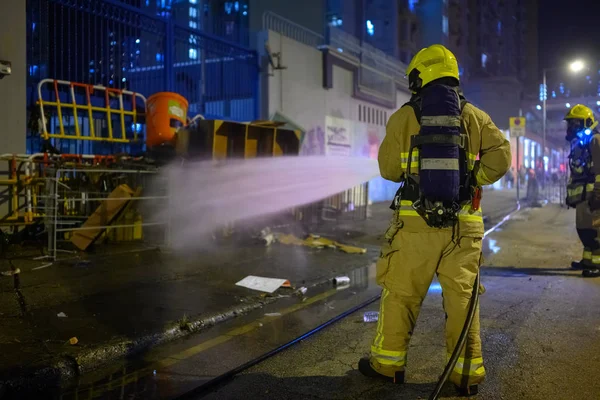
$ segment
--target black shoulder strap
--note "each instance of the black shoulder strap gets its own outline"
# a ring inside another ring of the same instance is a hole
[[[408,106],[412,108],[413,110],[418,123],[420,124],[421,120],[421,109],[420,104],[412,100],[402,105],[402,107]]]
[[[414,94],[409,101],[402,105],[402,107],[408,106],[412,108],[415,114],[415,116],[419,124],[421,123],[421,114],[422,116],[421,110],[420,97]],[[457,90],[460,100],[460,104],[461,114],[464,108],[469,102],[463,95],[459,88]]]

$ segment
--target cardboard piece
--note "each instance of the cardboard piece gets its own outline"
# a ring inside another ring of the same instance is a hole
[[[281,287],[291,287],[289,280],[283,279],[269,278],[254,276],[250,275],[240,281],[236,283],[236,285],[263,292],[272,293],[276,290]]]
[[[104,227],[110,225],[117,217],[130,200],[134,192],[127,184],[123,184],[115,188],[108,197],[94,212],[81,227],[85,230],[78,230],[74,231],[71,240],[72,243],[81,250],[85,250],[99,238],[106,229]]]

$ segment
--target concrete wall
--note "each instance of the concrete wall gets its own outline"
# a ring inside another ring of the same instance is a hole
[[[321,51],[300,43],[274,32],[270,31],[267,36],[272,51],[282,53],[282,63],[287,69],[273,72],[273,76],[266,76],[266,70],[262,77],[268,81],[262,85],[263,89],[268,95],[268,115],[272,115],[276,111],[283,113],[308,130],[312,127],[324,124],[326,116],[351,120],[358,122],[369,122],[361,118],[362,112],[358,106],[368,107],[367,112],[384,113],[388,118],[395,110],[371,104],[357,99],[353,97],[354,81],[353,72],[339,66],[333,65],[333,88],[329,90],[323,89],[323,56]],[[398,107],[405,103],[409,98],[409,93],[398,91],[397,96]],[[378,117],[371,120],[380,122],[376,125],[385,126],[385,121]]]
[[[323,53],[317,49],[300,43],[274,32],[262,32],[258,40],[264,41],[267,37],[272,51],[282,53],[282,63],[288,69],[272,71],[273,76],[268,76],[264,67],[262,77],[262,104],[268,112],[262,116],[267,117],[279,112],[303,128],[306,133],[302,144],[301,155],[317,155],[334,154],[326,143],[328,127],[333,121],[348,130],[352,147],[347,155],[376,158],[379,145],[385,134],[385,124],[395,109],[386,108],[354,98],[354,72],[334,64],[333,68],[333,87],[328,90],[323,88]],[[398,185],[380,178],[371,182],[369,193],[372,201],[386,201],[392,198]],[[396,98],[398,108],[409,99],[409,92],[397,91]]]
[[[0,135],[0,153],[24,153],[26,149],[26,26],[26,2],[22,0],[3,0],[2,12],[0,12],[0,60],[10,61],[12,65],[12,75],[0,80],[0,120],[2,124]]]

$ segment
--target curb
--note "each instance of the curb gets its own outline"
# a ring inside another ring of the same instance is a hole
[[[47,393],[48,390],[55,389],[71,384],[78,376],[89,373],[119,359],[132,356],[154,347],[195,334],[200,333],[218,324],[246,314],[278,301],[283,297],[275,295],[271,297],[262,297],[250,296],[242,299],[245,303],[217,313],[193,317],[186,321],[184,326],[180,326],[178,321],[173,321],[161,332],[144,335],[134,339],[125,339],[103,344],[84,350],[74,357],[62,354],[28,367],[26,371],[22,369],[14,373],[9,373],[5,377],[0,376],[0,399],[6,394],[23,396],[32,392]],[[304,283],[307,288],[311,288],[330,283],[334,277],[330,277]],[[369,258],[363,267],[371,265],[375,259]]]

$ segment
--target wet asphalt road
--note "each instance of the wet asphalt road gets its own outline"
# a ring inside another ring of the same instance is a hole
[[[480,389],[480,399],[600,399],[600,351],[600,279],[583,279],[578,272],[566,270],[566,266],[581,253],[574,227],[574,211],[549,206],[522,213],[490,236],[487,245],[488,255],[481,279],[487,290],[481,298],[481,318],[485,360],[488,377]],[[367,354],[376,326],[361,322],[363,311],[378,309],[377,303],[243,373],[228,384],[205,398],[214,399],[418,399],[427,398],[444,366],[445,354],[443,343],[443,312],[441,306],[441,294],[433,287],[423,306],[409,352],[407,384],[396,386],[363,378],[356,369],[358,359]],[[453,389],[447,389],[441,398],[454,398]]]

